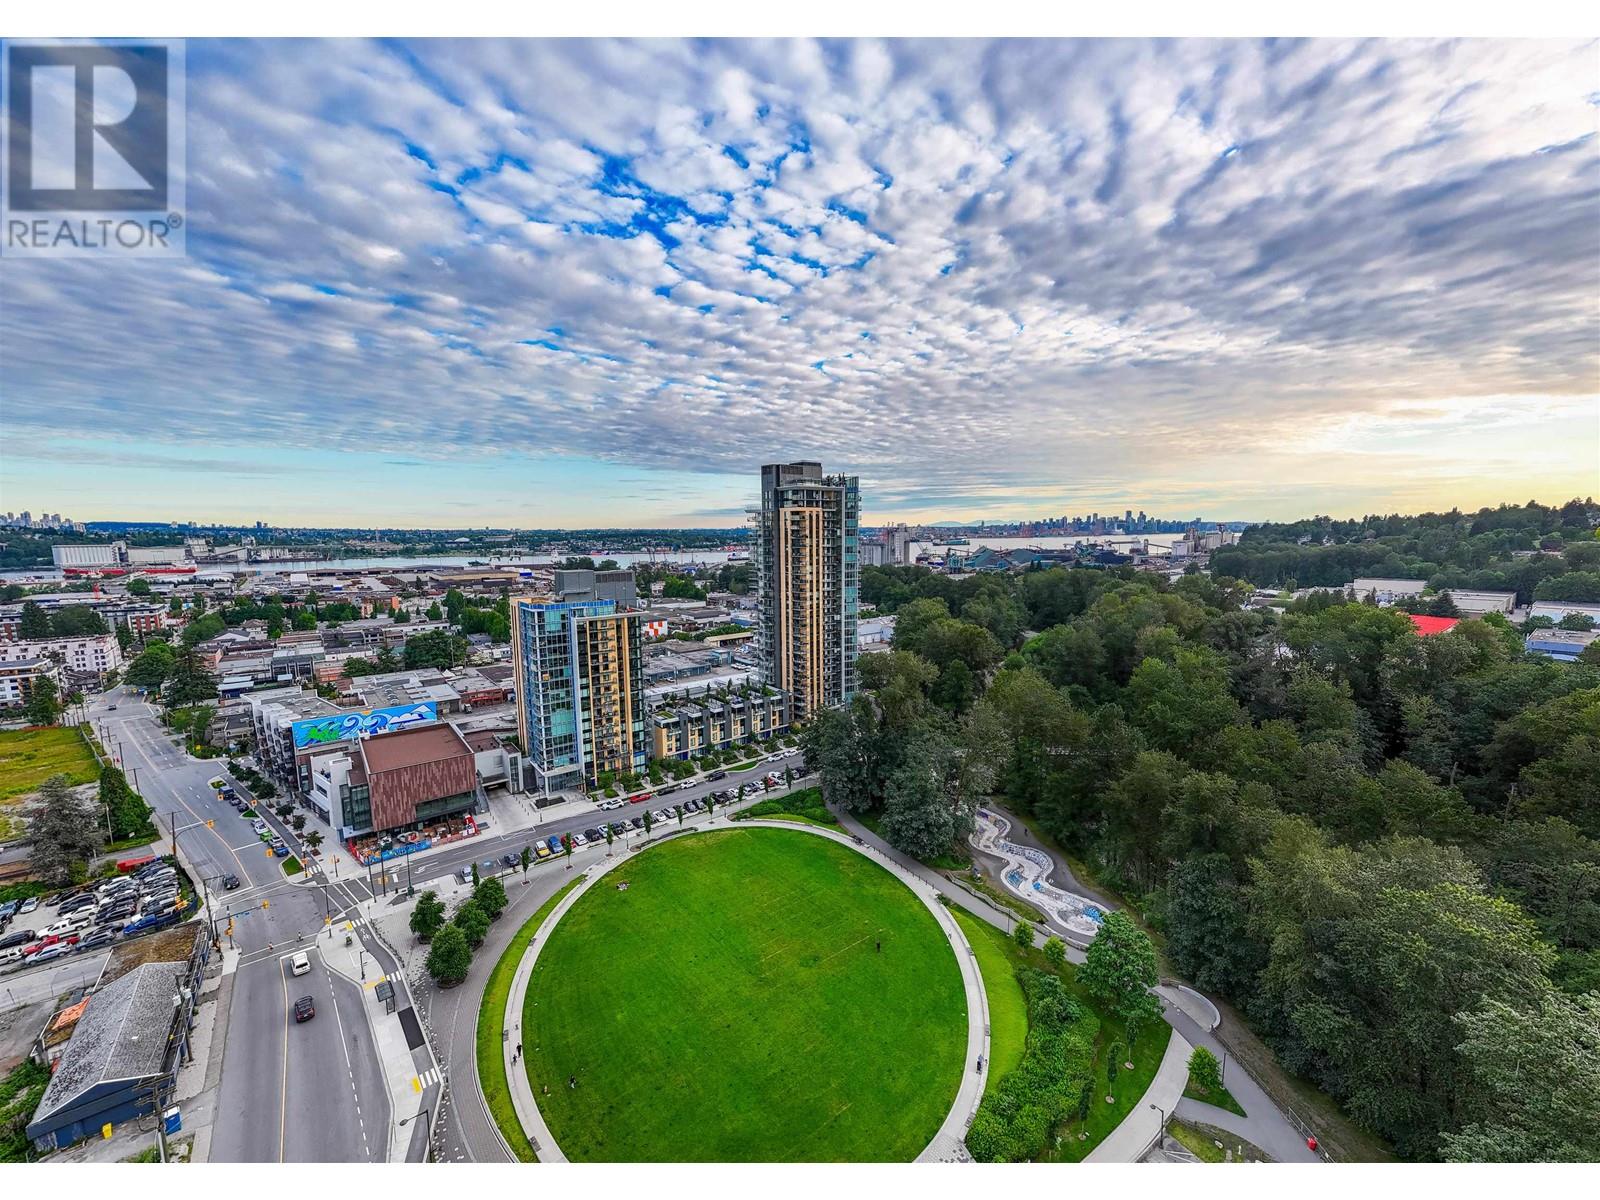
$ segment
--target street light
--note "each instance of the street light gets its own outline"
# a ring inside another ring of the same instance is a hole
[[[1163,1132],[1168,1119],[1166,1112],[1162,1107],[1152,1101],[1148,1106],[1157,1111],[1161,1118],[1161,1128]]]
[[[425,1161],[432,1161],[431,1126],[431,1112],[425,1104],[419,1112],[411,1117],[397,1121],[397,1127],[404,1127],[414,1121],[419,1116],[423,1118],[425,1129]]]

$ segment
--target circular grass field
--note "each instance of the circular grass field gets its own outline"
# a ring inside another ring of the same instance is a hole
[[[967,1024],[964,988],[952,947],[924,903],[881,867],[849,848],[812,834],[768,828],[737,828],[676,838],[640,853],[599,880],[561,920],[537,960],[523,1012],[524,1061],[535,1097],[562,1151],[573,1161],[911,1161],[927,1146],[952,1105],[964,1066]]]

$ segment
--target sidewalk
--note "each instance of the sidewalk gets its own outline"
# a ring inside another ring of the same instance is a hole
[[[1129,1163],[1138,1161],[1157,1140],[1181,1097],[1188,1078],[1188,1061],[1192,1047],[1175,1029],[1170,1038],[1166,1052],[1150,1087],[1124,1119],[1083,1161],[1094,1163]]]

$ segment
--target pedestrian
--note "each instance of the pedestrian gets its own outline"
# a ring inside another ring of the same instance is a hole
[[[570,1077],[569,1078],[569,1089],[575,1090],[577,1083],[575,1075]]]
[[[516,1056],[520,1057],[523,1048],[521,1042],[519,1041],[516,1046]]]
[[[876,952],[881,953],[881,940],[878,940],[875,942]]]

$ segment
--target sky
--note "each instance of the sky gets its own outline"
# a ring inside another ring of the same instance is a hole
[[[861,477],[865,521],[999,520],[1135,508],[1172,518],[1265,519],[1439,509],[1600,493],[1600,45],[1537,41],[566,41],[188,42],[188,257],[169,261],[7,260],[0,269],[0,507],[78,517],[333,525],[569,527],[739,525],[764,462],[811,458]]]

